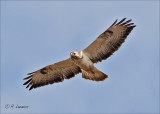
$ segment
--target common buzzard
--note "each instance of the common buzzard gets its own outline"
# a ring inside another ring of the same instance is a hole
[[[111,56],[114,52],[118,50],[129,34],[133,29],[135,27],[134,23],[130,23],[131,21],[132,20],[125,21],[126,17],[119,22],[117,24],[117,20],[103,33],[91,44],[86,48],[80,52],[76,51],[70,53],[70,58],[66,60],[47,66],[41,69],[34,72],[27,74],[31,76],[24,78],[24,80],[28,80],[22,85],[27,85],[26,88],[30,87],[29,88],[29,90],[39,87],[54,83],[61,82],[65,79],[69,79],[73,77],[77,74],[82,72],[82,78],[83,78],[94,81],[102,81],[109,77],[94,66],[94,64],[106,59]]]

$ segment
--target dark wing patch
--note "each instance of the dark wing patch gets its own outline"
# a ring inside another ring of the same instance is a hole
[[[31,76],[24,78],[24,80],[28,80],[22,85],[27,85],[26,88],[29,88],[30,91],[31,89],[43,86],[50,84],[61,82],[65,79],[69,79],[73,77],[77,74],[81,72],[81,69],[73,63],[71,59],[67,59],[67,60],[62,61],[58,63],[56,63],[52,65],[50,65],[39,70],[35,72],[27,74]]]
[[[129,34],[133,29],[135,27],[134,23],[128,23],[132,21],[131,20],[125,21],[126,18],[125,18],[123,19],[119,22],[117,24],[117,20],[103,33],[91,44],[85,49],[84,48],[83,53],[89,57],[93,63],[96,63],[108,58],[109,57],[116,51],[117,51],[122,44],[125,40]]]

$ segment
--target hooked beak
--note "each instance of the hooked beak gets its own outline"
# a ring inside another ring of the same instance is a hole
[[[71,52],[70,54],[71,56],[75,55],[75,53]]]

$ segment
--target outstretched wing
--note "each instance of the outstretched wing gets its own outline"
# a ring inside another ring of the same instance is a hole
[[[23,85],[27,85],[26,88],[30,87],[29,90],[31,90],[31,89],[43,86],[50,84],[57,83],[57,82],[61,82],[65,79],[69,79],[73,77],[77,74],[81,72],[81,69],[73,63],[71,59],[67,59],[67,60],[62,61],[48,66],[41,69],[32,73],[27,74],[31,76],[24,78],[25,81],[27,78],[28,82],[27,80]]]
[[[108,58],[110,56],[116,51],[118,50],[118,49],[122,44],[125,40],[129,34],[133,29],[135,27],[134,23],[130,23],[131,20],[125,21],[125,22],[123,21],[127,18],[122,19],[120,22],[117,23],[117,20],[103,33],[90,45],[85,49],[84,48],[83,53],[89,57],[93,63],[96,63]]]

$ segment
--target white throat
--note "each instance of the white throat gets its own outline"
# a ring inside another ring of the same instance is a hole
[[[83,53],[84,52],[80,51],[80,58],[83,58]]]

